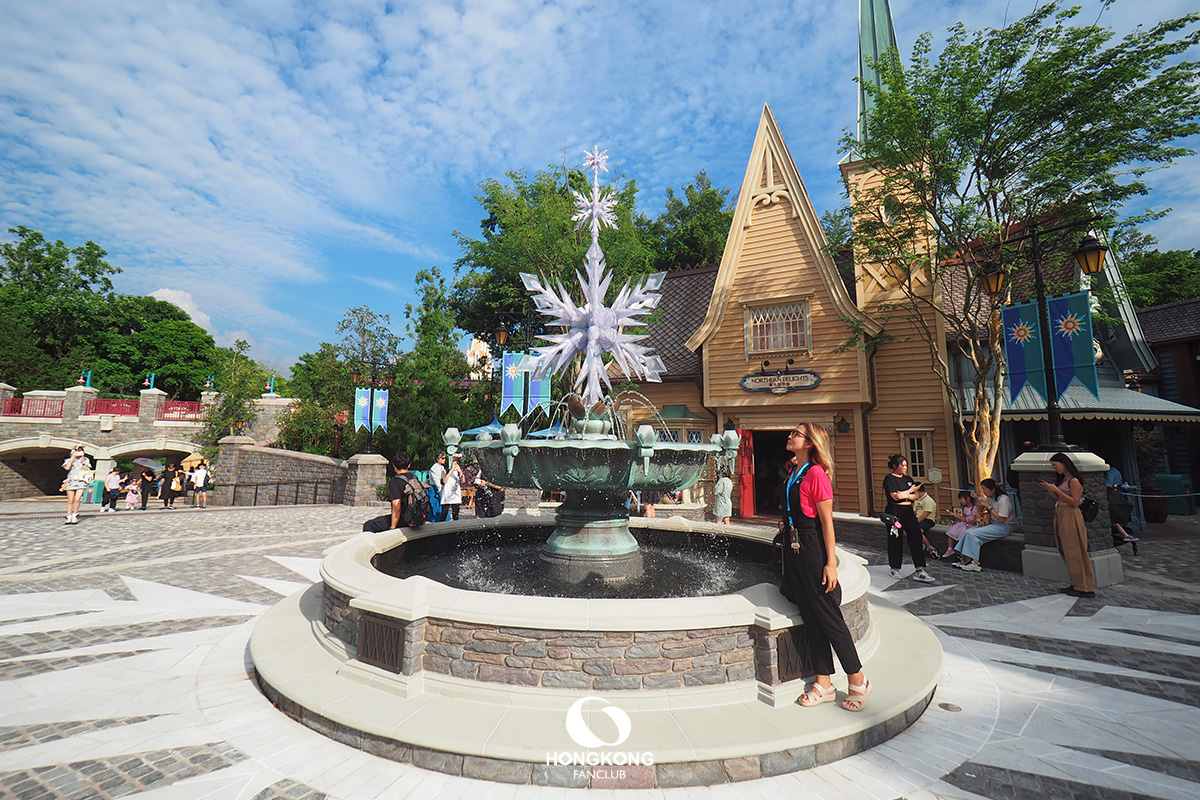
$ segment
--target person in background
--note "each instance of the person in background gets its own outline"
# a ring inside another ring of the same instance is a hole
[[[145,468],[142,473],[140,479],[141,488],[140,493],[141,498],[140,505],[140,510],[146,510],[148,501],[153,494],[157,483],[157,478],[154,473],[150,468]]]
[[[84,493],[92,484],[93,476],[90,463],[85,453],[83,444],[77,444],[72,450],[64,461],[62,467],[68,473],[62,487],[67,497],[67,510],[64,524],[78,524],[78,513]]]
[[[1104,477],[1111,525],[1115,535],[1120,537],[1125,542],[1136,542],[1140,539],[1129,531],[1133,507],[1124,493],[1124,480],[1120,471],[1114,466],[1110,466]]]
[[[429,470],[429,486],[435,491],[437,498],[437,503],[434,509],[434,522],[440,522],[445,520],[445,509],[441,509],[441,496],[447,472],[447,456],[445,452],[437,452],[434,463]]]
[[[141,483],[140,476],[135,477],[131,477],[129,481],[125,497],[125,506],[127,511],[132,511],[136,509],[139,503],[141,496]]]
[[[441,494],[441,501],[443,508],[443,521],[451,519],[458,521],[462,499],[462,489],[465,476],[461,464],[461,456],[456,453],[451,459],[451,464],[443,479]]]
[[[1083,493],[1083,486],[1077,469],[1072,460],[1065,453],[1055,453],[1049,460],[1060,482],[1056,484],[1042,479],[1037,483],[1056,500],[1054,530],[1059,551],[1063,558],[1071,581],[1071,586],[1063,588],[1061,592],[1075,597],[1086,598],[1094,597],[1094,574],[1088,553],[1088,539],[1087,528],[1079,507]]]
[[[173,509],[175,500],[178,494],[182,493],[181,474],[174,463],[169,463],[160,477],[160,489],[159,496],[162,501],[164,509]]]
[[[122,477],[118,467],[114,465],[108,474],[105,479],[105,503],[101,510],[101,513],[111,512],[114,513],[117,511],[117,504],[120,494],[122,483]]]
[[[652,490],[642,490],[639,494],[642,504],[643,512],[643,516],[647,518],[653,518],[656,516],[655,505],[660,502],[660,492]]]
[[[889,457],[888,466],[891,471],[883,480],[883,489],[887,502],[885,512],[897,518],[907,539],[910,553],[916,570],[912,577],[919,582],[934,582],[935,578],[927,573],[924,550],[922,546],[923,535],[913,511],[913,502],[917,494],[915,482],[907,475],[909,461],[901,455],[897,454]],[[890,577],[895,580],[902,578],[903,544],[901,537],[889,535],[887,543]]]
[[[207,462],[201,462],[194,472],[192,477],[194,494],[193,495],[193,506],[201,508],[205,508],[208,488],[210,477],[210,473],[208,469]]]
[[[964,560],[953,565],[969,572],[981,572],[980,553],[983,544],[1005,537],[1012,531],[1014,508],[1012,501],[995,480],[989,478],[979,482],[988,503],[977,514],[977,519],[981,524],[964,532],[956,548],[964,557]]]
[[[728,467],[722,466],[718,471],[718,479],[714,487],[713,515],[718,523],[728,525],[732,514],[732,495],[733,485]]]
[[[976,519],[976,498],[974,492],[964,490],[958,492],[958,499],[961,507],[950,512],[957,521],[947,528],[948,547],[942,555],[942,559],[948,559],[956,553],[956,547],[962,536],[970,527],[974,526]]]
[[[922,542],[926,555],[934,559],[940,559],[940,555],[937,549],[932,546],[928,538],[928,533],[936,524],[936,515],[937,507],[934,498],[929,495],[924,484],[918,484],[916,496],[913,503],[913,512],[922,531]]]

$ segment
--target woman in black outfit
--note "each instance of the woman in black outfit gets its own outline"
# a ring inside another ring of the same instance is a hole
[[[936,579],[925,571],[925,555],[923,547],[923,533],[913,511],[913,501],[917,496],[916,483],[907,475],[908,461],[899,454],[889,457],[888,466],[892,472],[883,479],[883,489],[887,500],[886,513],[898,518],[908,541],[909,550],[916,570],[912,577],[919,582],[932,582]],[[890,577],[897,580],[903,577],[900,571],[903,560],[903,543],[895,530],[889,532],[887,543]]]
[[[140,492],[141,498],[141,510],[146,510],[148,501],[154,489],[157,479],[154,473],[148,468],[143,470],[141,477],[141,488]]]
[[[823,427],[802,421],[788,437],[787,448],[793,455],[793,467],[785,482],[785,516],[781,532],[783,551],[782,591],[796,603],[804,623],[805,634],[816,678],[814,684],[798,698],[799,705],[809,707],[833,701],[837,695],[830,679],[834,669],[834,651],[848,676],[848,695],[841,705],[847,710],[857,712],[862,710],[873,687],[864,675],[854,642],[841,612],[841,589],[839,584],[832,513],[833,493],[829,474],[832,464],[827,433]]]
[[[161,484],[160,495],[165,509],[173,509],[175,498],[182,492],[174,488],[177,481],[181,481],[182,477],[175,464],[171,462],[161,476]]]

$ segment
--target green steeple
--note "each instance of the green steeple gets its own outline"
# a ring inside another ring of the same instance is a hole
[[[865,140],[864,122],[873,105],[873,100],[864,88],[868,85],[881,86],[880,76],[867,62],[875,63],[886,51],[897,47],[893,23],[888,0],[860,0],[859,25],[859,62],[858,77],[859,81],[857,137],[860,142]],[[850,153],[846,160],[853,160],[857,158],[856,154]]]

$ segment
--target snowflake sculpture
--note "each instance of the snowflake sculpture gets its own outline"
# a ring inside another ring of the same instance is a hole
[[[585,305],[578,307],[563,287],[556,283],[546,287],[538,276],[521,272],[524,285],[533,294],[538,310],[549,319],[548,325],[566,327],[566,332],[545,336],[553,345],[536,348],[538,355],[527,358],[523,366],[539,379],[567,368],[577,355],[583,354],[583,365],[574,386],[589,405],[600,401],[606,388],[612,390],[603,359],[605,353],[610,353],[628,377],[638,377],[650,382],[659,382],[666,366],[652,350],[637,343],[645,335],[624,333],[622,328],[643,324],[639,318],[657,306],[664,273],[653,274],[644,281],[623,286],[610,307],[603,303],[611,280],[598,239],[602,227],[616,228],[615,200],[608,191],[602,191],[598,182],[599,170],[607,171],[607,154],[596,145],[591,152],[585,151],[584,167],[594,171],[590,198],[576,192],[576,229],[589,225],[592,239],[586,255],[586,275],[578,274]]]

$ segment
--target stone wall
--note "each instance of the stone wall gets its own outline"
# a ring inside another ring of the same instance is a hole
[[[255,505],[269,505],[280,504],[343,503],[348,470],[347,462],[322,456],[280,449],[257,446],[247,437],[226,437],[220,443],[220,453],[213,465],[215,488],[208,499],[211,505]]]
[[[61,483],[66,474],[61,465],[62,459],[33,459],[17,457],[6,461],[0,461],[0,498],[14,499],[58,494]]]
[[[1057,475],[1051,470],[1047,472],[1022,472],[1020,480],[1020,495],[1022,499],[1022,511],[1026,533],[1026,544],[1051,548],[1056,547],[1053,525],[1055,502],[1048,492],[1036,482],[1042,479],[1058,483]],[[1089,472],[1080,476],[1085,496],[1094,499],[1101,504],[1100,512],[1092,522],[1087,523],[1089,552],[1112,548],[1111,524],[1102,472]]]

